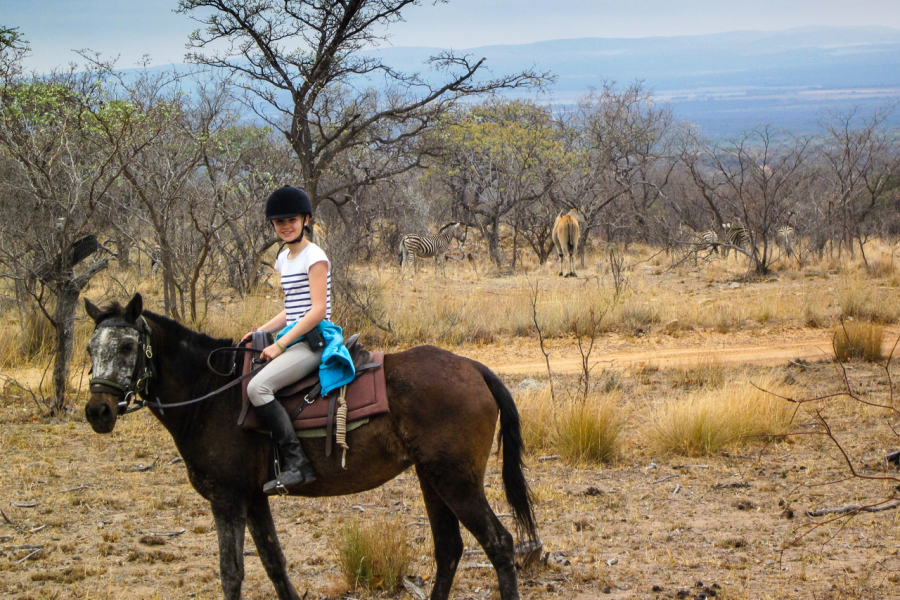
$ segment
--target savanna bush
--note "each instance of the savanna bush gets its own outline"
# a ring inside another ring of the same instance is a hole
[[[403,579],[408,574],[413,558],[412,549],[407,539],[402,524],[396,519],[377,518],[366,522],[354,520],[344,524],[338,532],[336,545],[340,570],[347,584],[354,590],[361,588],[371,593],[380,590],[389,593],[395,593],[401,588]]]
[[[883,336],[883,328],[870,322],[844,322],[834,331],[833,346],[836,358],[842,361],[858,358],[871,361],[878,361],[884,358],[882,346]]]
[[[568,464],[594,464],[611,462],[619,455],[621,447],[621,435],[625,421],[624,415],[617,402],[621,396],[617,393],[594,393],[583,399],[579,397],[552,400],[548,387],[518,394],[517,402],[521,416],[523,439],[527,451],[559,455]]]
[[[697,456],[714,454],[730,446],[768,439],[769,436],[788,433],[795,406],[768,392],[786,395],[784,385],[769,377],[756,382],[755,386],[748,382],[732,382],[719,389],[704,390],[670,402],[658,409],[651,419],[646,436],[655,450],[689,456]]]

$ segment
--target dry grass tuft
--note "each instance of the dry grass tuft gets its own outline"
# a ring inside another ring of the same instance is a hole
[[[881,361],[884,357],[882,348],[883,334],[883,328],[870,322],[844,322],[834,331],[833,346],[836,358],[842,361],[858,358],[871,361]]]
[[[378,519],[364,523],[355,520],[344,525],[339,532],[336,543],[339,565],[346,582],[354,590],[362,588],[370,592],[381,590],[390,593],[396,593],[402,585],[403,578],[408,574],[413,559],[412,550],[407,540],[402,523],[398,520]]]
[[[558,455],[567,463],[572,465],[606,463],[613,461],[619,454],[621,443],[620,437],[625,419],[616,402],[621,399],[618,393],[593,393],[584,401],[580,398],[552,401],[548,387],[518,394],[517,403],[521,415],[523,438],[526,449],[530,452],[548,453]]]
[[[43,356],[47,356],[52,352],[56,335],[55,329],[45,315],[38,310],[27,313],[20,336],[21,350],[27,359],[33,359]]]
[[[625,421],[621,413],[615,405],[613,396],[592,396],[585,401],[571,399],[558,409],[553,423],[552,442],[554,450],[569,464],[585,464],[608,463],[618,456],[620,448],[620,436]]]
[[[649,427],[646,437],[656,450],[690,456],[711,455],[729,446],[788,432],[793,411],[793,406],[766,391],[778,393],[784,386],[771,377],[755,383],[760,389],[746,382],[735,382],[720,389],[703,391],[666,404],[657,411]]]
[[[692,389],[701,388],[721,388],[726,382],[726,368],[712,355],[711,355],[693,365],[682,367],[672,368],[672,386],[676,388]]]

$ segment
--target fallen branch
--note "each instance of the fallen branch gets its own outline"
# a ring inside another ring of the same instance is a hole
[[[168,532],[152,532],[151,535],[155,537],[175,537],[185,533],[186,530],[182,528],[182,529],[176,531]]]
[[[862,512],[875,513],[900,508],[900,501],[896,501],[889,504],[878,506],[849,505],[836,508],[819,509],[811,511],[806,511],[806,516],[814,517],[823,516],[829,514],[844,514],[853,512],[858,513]]]
[[[150,470],[156,466],[158,459],[154,459],[154,461],[148,465],[139,464],[132,467],[122,468],[116,469],[121,472],[131,473],[132,472],[145,472]]]
[[[78,486],[61,490],[56,493],[63,493],[81,490],[86,489],[93,487],[93,484],[83,484]]]
[[[43,550],[43,546],[41,546],[36,549],[23,558],[21,559],[16,562],[17,565],[22,563],[30,559],[39,553]]]
[[[672,475],[666,476],[662,478],[648,483],[647,485],[651,485],[661,483],[673,478],[680,476],[676,474],[677,475]]]

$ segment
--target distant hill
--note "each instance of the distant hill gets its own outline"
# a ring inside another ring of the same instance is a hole
[[[635,38],[591,38],[547,41],[520,45],[499,45],[460,50],[477,58],[486,57],[488,67],[495,73],[507,73],[532,68],[551,71],[559,78],[552,89],[551,102],[566,105],[592,87],[600,87],[605,79],[625,85],[639,79],[655,92],[657,99],[670,102],[678,116],[700,125],[707,135],[726,136],[765,123],[802,132],[814,127],[819,115],[829,109],[845,110],[856,104],[868,110],[900,97],[900,30],[886,27],[807,27],[770,32],[743,31],[697,36]],[[441,49],[414,47],[388,47],[373,52],[388,64],[404,71],[422,71],[424,60]]]
[[[537,71],[551,71],[558,79],[544,99],[558,105],[571,104],[577,97],[609,80],[621,87],[641,79],[658,100],[671,103],[677,117],[697,124],[708,137],[727,137],[762,124],[769,124],[799,133],[813,131],[821,115],[830,110],[844,111],[856,105],[868,111],[900,99],[900,30],[886,27],[808,27],[774,31],[742,31],[696,36],[632,38],[593,38],[554,40],[518,45],[497,45],[458,50],[476,60],[485,57],[487,66],[493,74],[506,74],[533,68]],[[426,59],[443,49],[420,47],[388,47],[370,51],[396,70],[427,73]],[[189,65],[175,65],[176,70],[187,73]],[[894,123],[900,128],[900,111],[894,115]]]

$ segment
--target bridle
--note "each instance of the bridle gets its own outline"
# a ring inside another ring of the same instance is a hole
[[[89,383],[91,393],[103,393],[120,397],[118,404],[118,411],[120,415],[126,414],[143,408],[148,402],[140,396],[147,395],[151,380],[155,377],[155,371],[152,360],[153,354],[150,338],[150,329],[145,319],[141,316],[133,323],[122,320],[105,320],[97,324],[95,329],[107,327],[121,327],[133,329],[138,332],[138,351],[135,365],[131,378],[127,385],[107,379],[97,377],[91,378]]]
[[[148,399],[150,382],[157,375],[152,361],[153,353],[150,337],[150,327],[142,315],[133,323],[127,321],[113,320],[102,321],[96,325],[95,329],[106,327],[123,327],[137,330],[139,337],[136,364],[129,383],[125,385],[105,378],[92,378],[89,382],[91,393],[105,393],[121,398],[117,403],[119,415],[127,414],[148,406],[156,408],[163,414],[165,408],[173,408],[201,402],[222,392],[253,376],[264,366],[265,362],[255,358],[251,360],[257,367],[219,388],[200,397],[178,403],[164,403],[157,397],[152,400]],[[207,357],[207,366],[216,374],[222,376],[233,375],[237,367],[237,353],[242,352],[260,353],[262,350],[238,346],[234,347],[218,348]],[[212,357],[219,352],[235,352],[233,364],[230,373],[222,373],[214,369],[211,364]]]

